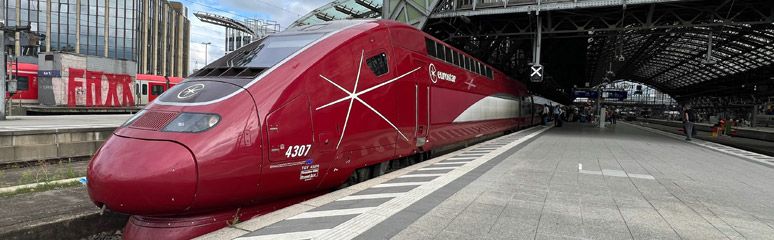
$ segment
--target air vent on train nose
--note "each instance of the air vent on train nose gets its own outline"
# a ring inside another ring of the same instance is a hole
[[[158,131],[175,118],[179,114],[176,112],[152,111],[149,111],[132,123],[129,127],[134,128],[150,130]]]
[[[215,68],[211,68],[203,69],[195,73],[192,77],[229,77],[248,78],[252,78],[256,77],[265,70],[265,68],[245,67],[219,67]]]

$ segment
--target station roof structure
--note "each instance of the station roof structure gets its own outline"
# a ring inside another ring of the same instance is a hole
[[[693,1],[689,0],[627,0],[623,1],[587,0],[387,0],[384,16],[410,24],[502,70],[508,74],[527,83],[533,92],[558,101],[570,102],[570,90],[617,80],[628,80],[647,84],[681,101],[709,101],[708,105],[717,105],[760,101],[760,97],[774,95],[774,11],[774,1],[760,0]],[[542,64],[545,68],[546,77],[542,83],[530,83],[528,77],[537,25],[537,17],[542,18]],[[707,55],[710,45],[712,49],[708,60]]]
[[[292,28],[298,26],[311,24],[335,20],[358,18],[377,18],[381,17],[382,11],[382,0],[338,0],[322,6],[301,17],[289,26],[288,28]]]
[[[700,102],[709,107],[732,104],[748,104],[765,100],[766,96],[774,96],[774,0],[713,0],[707,1],[685,0],[423,0],[339,0],[321,7],[300,18],[290,27],[338,19],[381,17],[401,21],[416,27],[476,57],[526,83],[532,92],[557,101],[570,103],[571,90],[619,80],[639,82],[659,90],[682,102]],[[538,17],[542,19],[542,35],[541,63],[545,68],[545,79],[540,83],[529,82],[529,67],[533,62],[533,49]]]

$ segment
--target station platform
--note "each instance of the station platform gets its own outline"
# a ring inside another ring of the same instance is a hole
[[[714,136],[708,131],[697,131],[697,134],[694,138],[727,146],[745,150],[774,157],[774,141],[769,141],[743,137],[730,136],[726,135],[722,136]],[[632,121],[633,124],[678,135],[683,138],[685,137],[684,132],[680,131],[681,127],[670,124],[662,124],[652,121]],[[708,129],[711,126],[707,126]]]
[[[533,128],[517,132],[426,161],[214,232],[198,239],[744,239],[770,239],[774,234],[774,165],[764,156],[699,140],[688,142],[672,134],[620,122],[605,129],[598,129],[585,124],[567,123],[561,128]]]
[[[43,116],[8,116],[6,121],[0,121],[0,132],[5,132],[39,130],[72,129],[83,128],[106,127],[116,128],[134,115],[130,114],[112,114],[110,115],[65,115]]]
[[[115,129],[133,115],[127,114],[117,114],[115,115],[68,115],[46,116],[10,116],[4,121],[0,121],[0,166],[26,163],[31,162],[55,160],[82,160],[90,158]]]
[[[736,131],[735,137],[738,137],[752,139],[766,141],[774,141],[774,128],[766,127],[735,127]],[[643,122],[681,128],[684,124],[680,121],[676,121],[657,119],[640,119],[639,121]],[[694,124],[697,131],[710,132],[714,124],[715,123],[707,123],[702,122]]]

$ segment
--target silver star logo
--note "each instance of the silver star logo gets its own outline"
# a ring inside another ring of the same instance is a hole
[[[349,100],[349,105],[342,132],[336,147],[337,150],[341,143],[345,133],[352,108],[352,106],[355,101],[359,102],[376,114],[391,126],[408,142],[408,139],[396,126],[378,111],[359,97],[359,96],[391,83],[396,81],[420,69],[422,67],[418,67],[393,79],[389,80],[367,89],[359,92],[357,91],[364,55],[364,49],[361,53],[361,57],[358,69],[354,90],[351,92],[330,80],[321,74],[319,76],[342,91],[347,94],[347,96],[334,101],[319,107],[315,110],[319,110],[344,101]]]
[[[205,84],[194,84],[180,91],[177,96],[180,99],[186,99],[194,96],[200,92],[205,88]]]
[[[436,67],[431,63],[429,66],[429,72],[431,80],[433,83],[437,83],[437,77],[438,79]]]

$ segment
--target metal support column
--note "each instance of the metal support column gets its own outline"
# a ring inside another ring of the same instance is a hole
[[[6,106],[5,102],[6,88],[5,90],[6,80],[5,78],[6,74],[6,64],[2,63],[0,67],[0,96],[2,97],[2,101],[0,101],[0,120],[6,120]],[[5,7],[5,0],[0,0],[0,56],[5,56],[5,33],[3,29],[5,26],[5,17],[4,13]]]
[[[597,90],[598,95],[597,102],[597,109],[599,114],[598,114],[597,118],[599,122],[599,128],[605,128],[605,116],[604,111],[601,106],[601,100],[603,91],[602,90],[601,83]]]

